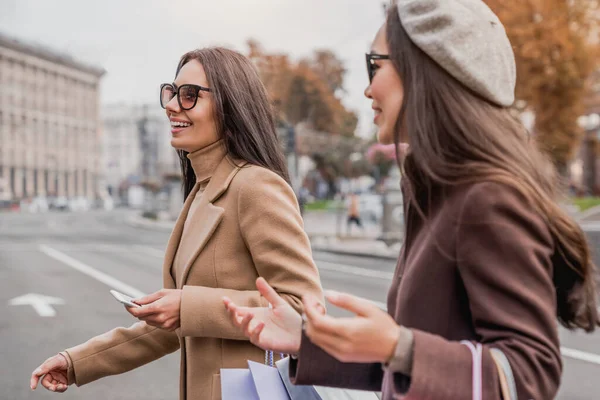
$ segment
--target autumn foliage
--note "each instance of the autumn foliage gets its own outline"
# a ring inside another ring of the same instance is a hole
[[[517,62],[517,109],[532,111],[536,117],[533,131],[542,148],[549,151],[559,169],[564,172],[580,142],[583,133],[576,120],[584,113],[584,98],[588,89],[588,78],[597,67],[598,57],[599,0],[485,0],[503,22],[514,48]]]
[[[344,91],[343,85],[345,70],[342,63],[330,50],[316,50],[311,57],[297,61],[291,60],[287,54],[270,54],[265,52],[256,41],[248,41],[248,55],[257,68],[262,79],[267,88],[280,119],[288,123],[295,124],[302,122],[308,123],[313,130],[346,136],[353,136],[357,125],[358,119],[355,113],[346,109],[339,98]]]

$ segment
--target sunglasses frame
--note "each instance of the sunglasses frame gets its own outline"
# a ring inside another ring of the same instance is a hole
[[[373,61],[378,60],[389,60],[390,56],[389,55],[373,53],[367,53],[365,54],[366,58],[367,70],[369,79],[369,83],[372,83],[373,78],[375,74],[375,70],[373,69],[373,65],[374,65]]]
[[[168,102],[163,105],[163,98],[162,93],[164,88],[167,86],[171,87],[173,89],[174,95],[169,101],[176,95],[179,107],[183,110],[186,111],[193,109],[196,105],[200,91],[211,92],[213,91],[209,88],[198,85],[192,84],[185,84],[178,87],[174,84],[170,83],[164,83],[160,85],[159,98],[161,107],[165,109]],[[180,90],[185,87],[193,87],[196,91],[196,96],[193,103],[192,107],[184,107],[181,101]]]

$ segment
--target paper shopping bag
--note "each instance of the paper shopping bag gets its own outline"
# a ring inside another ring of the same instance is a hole
[[[248,361],[248,363],[256,391],[260,400],[290,400],[290,399],[285,386],[276,368],[251,361]]]
[[[261,400],[258,396],[250,370],[246,369],[221,369],[220,373],[221,381],[222,400]]]
[[[287,390],[291,400],[379,400],[379,397],[373,392],[362,391],[347,389],[333,388],[308,385],[296,385],[292,384],[289,378],[289,358],[285,358],[275,363],[281,378]]]

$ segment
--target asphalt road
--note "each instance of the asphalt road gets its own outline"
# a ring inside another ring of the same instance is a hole
[[[127,285],[134,291],[149,293],[161,288],[162,254],[168,238],[168,232],[130,227],[125,221],[126,213],[122,211],[110,212],[26,214],[0,214],[0,400],[53,398],[102,400],[111,399],[132,399],[161,400],[177,398],[179,357],[176,353],[129,373],[104,379],[79,388],[73,386],[62,396],[40,389],[32,393],[28,386],[31,372],[40,362],[57,352],[118,326],[127,326],[135,322],[107,292],[115,285]],[[350,292],[369,299],[383,307],[395,262],[389,260],[335,255],[321,252],[315,254],[325,288]],[[559,399],[600,399],[600,334],[583,335],[560,331],[565,358],[563,381]],[[55,303],[49,309],[42,307],[37,311],[30,305],[10,305],[16,298],[28,303],[32,298],[21,298],[28,294],[50,296]],[[600,249],[600,226],[592,235],[590,239],[596,249]]]

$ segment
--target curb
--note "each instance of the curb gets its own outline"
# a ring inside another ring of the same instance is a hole
[[[397,260],[399,256],[399,251],[394,250],[386,251],[375,249],[372,251],[351,251],[320,244],[313,243],[315,239],[324,237],[321,235],[308,235],[311,241],[311,245],[312,251],[324,252],[334,254],[370,258],[374,258],[386,260]],[[138,215],[132,215],[125,218],[125,221],[128,225],[139,228],[166,231],[171,232],[175,223],[168,222],[148,221],[140,216]]]
[[[134,227],[148,229],[167,231],[171,232],[175,224],[168,222],[148,221],[142,217],[137,215],[133,215],[126,218],[125,222],[129,225]]]
[[[313,252],[323,252],[333,254],[344,255],[358,257],[369,258],[373,258],[385,260],[392,260],[397,261],[399,257],[399,254],[395,255],[389,254],[379,254],[375,252],[365,252],[349,251],[338,249],[334,249],[321,246],[311,246]]]
[[[587,217],[588,218],[594,215],[599,214],[600,214],[600,206],[596,206],[591,208],[577,214],[575,218],[577,222],[581,223],[582,222],[586,222]]]

